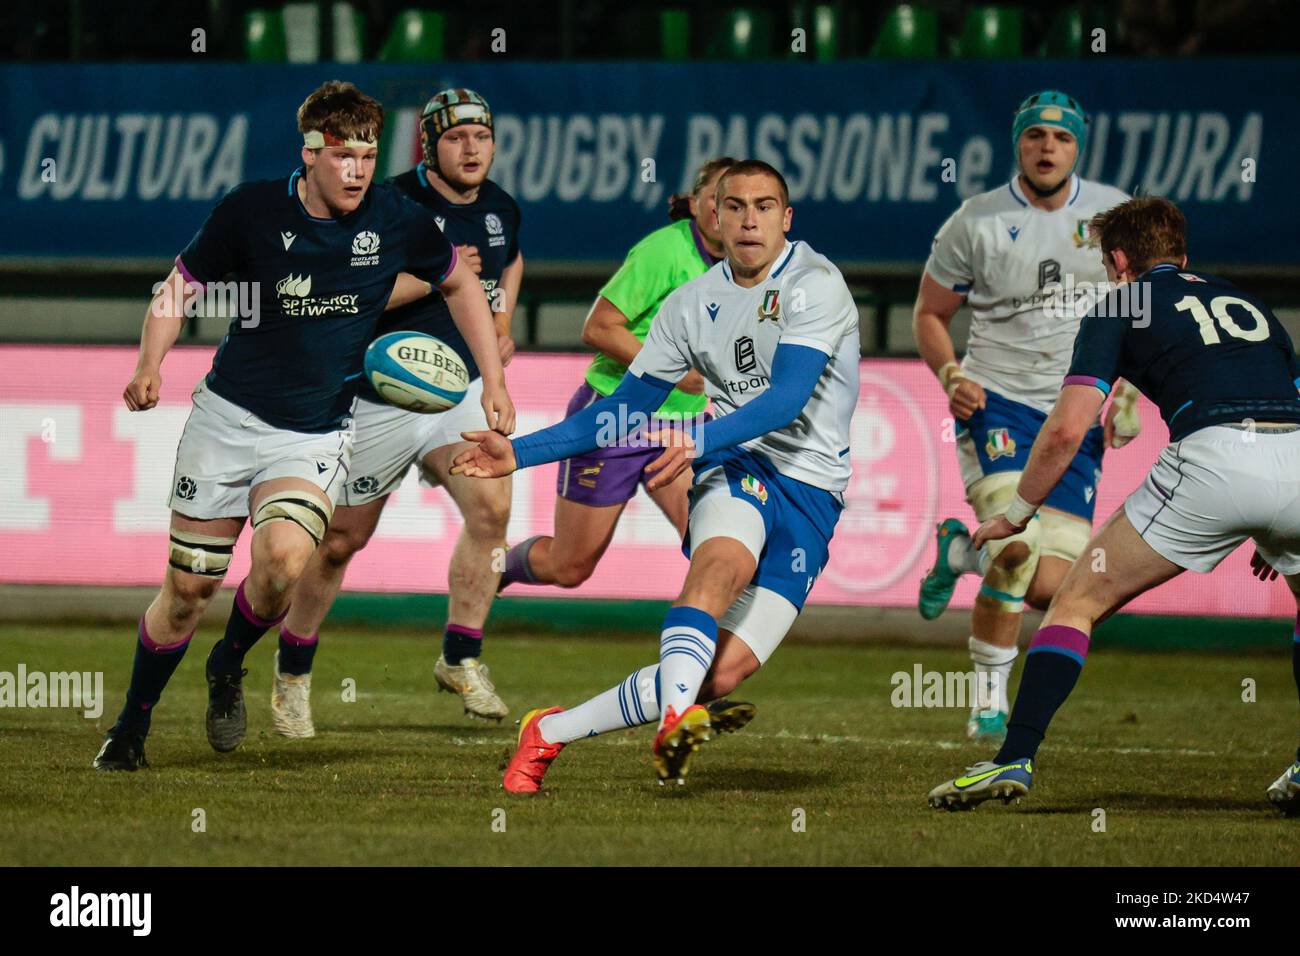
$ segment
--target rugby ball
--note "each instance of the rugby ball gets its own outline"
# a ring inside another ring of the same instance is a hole
[[[368,346],[364,359],[365,374],[376,393],[388,403],[418,413],[440,413],[456,406],[463,398],[469,384],[469,374],[466,366],[455,350],[439,339],[424,334],[407,331],[397,331],[380,336]]]

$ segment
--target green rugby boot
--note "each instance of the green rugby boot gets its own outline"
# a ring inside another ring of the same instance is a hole
[[[936,527],[937,556],[934,567],[928,571],[921,581],[919,589],[918,609],[924,620],[935,620],[946,610],[961,572],[950,565],[949,554],[952,543],[959,538],[970,540],[969,531],[962,522],[954,518],[948,518]]]

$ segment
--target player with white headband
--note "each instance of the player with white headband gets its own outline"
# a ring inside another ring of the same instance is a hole
[[[302,166],[282,178],[240,184],[220,200],[157,291],[143,327],[138,366],[122,397],[130,411],[146,411],[159,403],[162,362],[185,321],[187,302],[207,284],[229,278],[250,285],[257,312],[234,318],[206,376],[193,391],[193,407],[180,440],[171,500],[169,563],[160,592],[141,618],[126,703],[93,764],[99,770],[134,770],[148,765],[143,750],[153,711],[228,569],[238,536],[251,516],[251,571],[238,588],[225,631],[207,658],[207,738],[219,753],[236,749],[246,733],[242,686],[245,653],[284,618],[296,580],[325,533],[347,473],[353,437],[351,416],[366,347],[402,270],[439,287],[485,378],[483,405],[490,426],[510,432],[514,424],[488,308],[477,278],[424,211],[391,186],[371,184],[383,119],[382,106],[349,83],[328,82],[312,93],[298,110]],[[280,657],[302,651],[280,634]]]

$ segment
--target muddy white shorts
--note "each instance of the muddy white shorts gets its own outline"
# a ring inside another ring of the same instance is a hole
[[[317,486],[332,503],[336,502],[347,477],[352,443],[351,426],[323,433],[304,433],[274,427],[246,409],[214,393],[203,381],[192,393],[193,408],[186,423],[178,447],[169,509],[198,520],[249,516],[249,489],[267,480],[290,477],[301,478]]]
[[[411,465],[420,461],[432,450],[462,441],[461,433],[465,431],[486,430],[488,426],[482,406],[483,383],[480,377],[471,382],[463,399],[453,408],[439,414],[424,414],[408,411],[389,404],[360,398],[354,410],[354,439],[349,478],[340,502],[344,506],[362,505],[389,494],[399,486]],[[429,475],[421,473],[427,483],[433,483]]]

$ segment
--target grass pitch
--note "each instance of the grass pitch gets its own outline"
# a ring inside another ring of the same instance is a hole
[[[216,633],[197,637],[156,713],[147,751],[154,768],[133,774],[99,774],[89,764],[120,706],[130,669],[132,628],[32,627],[0,627],[0,671],[104,671],[106,702],[98,722],[66,709],[0,709],[0,864],[107,865],[551,864],[722,865],[813,864],[1293,865],[1300,840],[1300,820],[1285,820],[1268,805],[1263,791],[1290,760],[1296,743],[1297,701],[1284,633],[1273,656],[1095,652],[1042,750],[1034,792],[1019,805],[988,804],[963,815],[933,811],[925,805],[926,791],[992,751],[960,740],[963,710],[892,707],[892,673],[965,668],[965,651],[891,646],[787,646],[736,696],[757,702],[760,714],[747,729],[704,746],[682,791],[665,791],[653,781],[648,727],[576,743],[557,758],[541,797],[511,798],[500,789],[501,769],[514,741],[513,720],[532,706],[577,703],[655,657],[656,641],[488,635],[485,657],[513,715],[501,726],[470,722],[452,696],[433,692],[437,639],[409,632],[328,630],[317,658],[313,697],[318,736],[310,741],[287,741],[272,734],[269,707],[273,638],[265,639],[248,657],[249,738],[234,754],[215,754],[205,741],[203,661]],[[357,700],[343,702],[344,679],[355,679]],[[1245,679],[1254,680],[1255,702],[1242,701]]]

